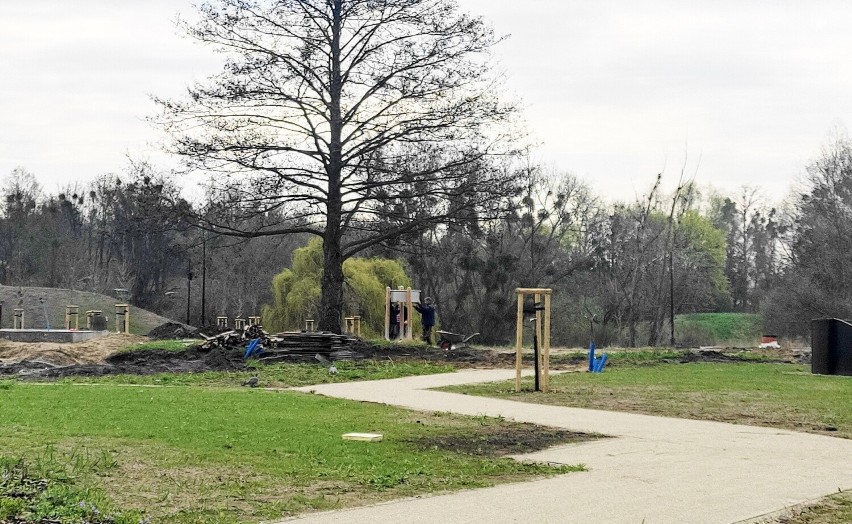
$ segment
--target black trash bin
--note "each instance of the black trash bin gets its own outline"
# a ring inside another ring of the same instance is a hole
[[[838,319],[831,318],[812,320],[811,330],[812,374],[837,375],[852,376],[852,324]]]
[[[100,313],[94,313],[91,319],[91,327],[93,331],[107,331],[107,320],[105,316]]]

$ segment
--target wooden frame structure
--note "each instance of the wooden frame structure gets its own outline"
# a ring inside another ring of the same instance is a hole
[[[386,340],[390,340],[390,309],[392,303],[401,303],[400,311],[401,315],[400,322],[400,339],[407,340],[413,340],[413,334],[412,323],[414,310],[413,303],[420,303],[420,299],[421,291],[409,288],[396,290],[386,287],[384,326],[384,336]],[[401,308],[405,306],[405,312]]]
[[[248,319],[248,326],[259,325],[261,325],[261,317],[259,316],[249,316]]]
[[[79,330],[79,305],[66,305],[65,310],[65,328],[69,330]],[[73,328],[72,325],[72,318],[73,320]]]
[[[115,304],[116,326],[116,333],[130,334],[130,304]],[[121,329],[122,320],[123,318],[123,330]]]
[[[227,329],[228,327],[228,317],[226,316],[218,316],[217,315],[216,320],[217,329]]]
[[[550,333],[551,323],[551,302],[552,288],[519,288],[515,290],[517,297],[517,320],[516,343],[516,367],[515,392],[521,392],[521,377],[524,319],[526,315],[524,308],[525,297],[532,294],[535,306],[542,304],[540,308],[536,307],[535,314],[535,324],[536,336],[539,346],[537,369],[541,371],[541,379],[540,384],[542,391],[549,392]]]
[[[352,316],[350,317],[345,317],[344,320],[345,320],[346,332],[351,334],[357,337],[361,336],[361,316]]]
[[[315,331],[315,320],[313,319],[306,319],[305,322],[306,323],[305,330],[307,332],[311,332]]]
[[[246,328],[246,319],[245,319],[240,316],[239,316],[234,319],[234,330],[242,330]]]

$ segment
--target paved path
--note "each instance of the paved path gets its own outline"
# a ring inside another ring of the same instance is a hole
[[[288,521],[308,523],[521,523],[733,523],[757,517],[838,491],[852,489],[852,440],[757,427],[533,404],[424,390],[449,385],[512,379],[514,370],[484,370],[379,381],[331,384],[297,389],[329,396],[395,405],[418,410],[497,416],[584,432],[595,432],[618,437],[558,447],[523,456],[531,459],[569,464],[585,464],[590,470],[541,480],[447,494],[409,499],[354,509],[314,514]]]

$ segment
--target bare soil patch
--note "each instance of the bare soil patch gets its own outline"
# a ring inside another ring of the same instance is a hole
[[[594,435],[532,424],[504,422],[499,425],[485,424],[474,431],[467,430],[463,432],[437,435],[424,434],[408,441],[421,449],[440,449],[470,455],[493,458],[528,453],[559,445],[578,443],[605,437],[598,435]]]
[[[147,341],[147,338],[141,336],[110,333],[100,337],[77,343],[31,343],[0,340],[0,361],[18,362],[26,360],[37,360],[60,366],[80,364],[102,363],[110,355],[130,345]]]

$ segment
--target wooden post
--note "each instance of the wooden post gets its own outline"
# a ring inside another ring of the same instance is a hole
[[[543,296],[543,310],[535,310],[536,324],[535,328],[539,346],[539,359],[538,366],[540,373],[539,385],[543,392],[549,392],[550,326],[551,328],[550,310],[552,289],[546,288],[517,288],[516,292],[518,303],[517,307],[516,358],[516,370],[515,391],[520,393],[521,385],[522,353],[524,318],[523,303],[526,295],[532,295],[535,304],[540,304]]]
[[[116,326],[116,333],[121,333],[130,334],[130,308],[129,304],[115,304]],[[123,331],[121,324],[123,319]]]
[[[539,372],[539,386],[542,391],[544,390],[543,367],[543,351],[542,328],[541,322],[542,320],[542,312],[536,309],[535,316],[535,336],[538,343],[538,350],[536,355],[533,356],[537,359],[535,367]],[[541,304],[541,294],[536,292],[533,296],[534,304]]]
[[[413,314],[412,291],[409,286],[406,290],[406,305],[408,313],[407,331],[406,340],[413,340]]]
[[[25,317],[24,313],[24,309],[20,308],[14,308],[13,311],[13,329],[24,329]]]
[[[551,328],[551,293],[546,293],[544,296],[545,317],[544,321],[543,354],[543,377],[544,381],[542,386],[544,392],[549,392],[549,374],[550,352]]]
[[[72,328],[72,319],[73,321],[73,329],[79,330],[79,306],[75,305],[66,305],[65,318],[65,325],[66,329],[71,330]]]
[[[391,293],[391,288],[388,286],[386,289],[385,305],[384,324],[384,336],[385,340],[390,340],[390,315]]]
[[[521,385],[522,350],[523,340],[523,306],[524,296],[520,289],[516,289],[517,299],[517,315],[516,338],[516,368],[515,391],[520,393]]]

